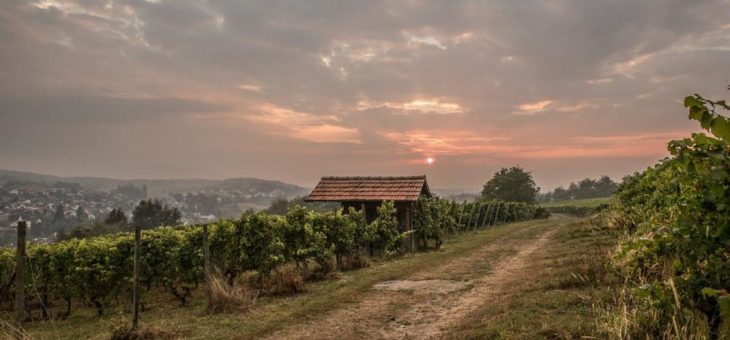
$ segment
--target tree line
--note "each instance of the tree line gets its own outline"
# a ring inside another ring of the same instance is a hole
[[[147,199],[139,202],[133,210],[131,219],[126,215],[122,209],[116,208],[111,211],[102,221],[97,221],[91,224],[80,225],[72,228],[67,232],[62,230],[58,236],[58,240],[66,240],[74,238],[85,238],[120,232],[131,231],[133,226],[139,226],[143,229],[147,229],[159,226],[168,225],[179,225],[182,217],[181,213],[177,208],[169,206],[158,199]]]

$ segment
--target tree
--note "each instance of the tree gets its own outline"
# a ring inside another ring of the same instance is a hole
[[[553,191],[542,195],[543,201],[547,202],[554,201],[560,201],[576,199],[582,199],[602,197],[610,197],[617,189],[619,185],[607,176],[602,176],[601,178],[596,180],[588,178],[583,179],[576,184],[575,182],[571,183],[567,189],[560,187],[557,188]]]
[[[58,204],[56,207],[53,218],[53,222],[58,224],[62,223],[65,219],[65,213],[64,208],[62,204]]]
[[[530,173],[519,167],[513,167],[509,168],[503,168],[499,171],[485,184],[481,194],[483,199],[492,200],[494,199],[515,202],[534,203],[539,189],[536,185]]]
[[[82,223],[88,219],[88,215],[86,211],[83,207],[79,206],[76,211],[76,219],[80,222]]]
[[[286,198],[282,197],[279,197],[272,201],[269,207],[264,211],[270,214],[281,215],[286,215],[288,211],[290,206],[290,202]]]
[[[133,212],[133,224],[139,226],[144,229],[167,225],[176,225],[180,223],[181,214],[177,208],[167,206],[159,200],[148,199],[150,200],[142,200],[135,208]]]
[[[316,212],[328,212],[335,211],[340,208],[340,204],[336,202],[306,202],[302,196],[288,200],[284,197],[280,197],[271,202],[271,205],[265,211],[266,213],[278,215],[286,215],[289,209],[298,205],[307,208]]]
[[[108,215],[103,222],[109,225],[126,225],[128,221],[126,216],[124,212],[120,209],[113,209]]]

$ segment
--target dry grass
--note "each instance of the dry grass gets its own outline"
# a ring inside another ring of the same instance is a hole
[[[237,312],[244,312],[254,307],[258,296],[258,291],[254,290],[248,283],[242,280],[237,280],[230,284],[218,273],[212,273],[209,285],[211,299],[208,304],[206,311],[210,313],[219,313],[236,311]]]
[[[340,270],[355,270],[369,267],[371,266],[371,262],[370,258],[364,255],[359,254],[353,256],[345,257],[342,262],[342,268],[337,268]]]
[[[13,324],[13,323],[0,320],[0,338],[5,339],[29,340],[33,338],[20,326]]]
[[[650,304],[647,300],[632,296],[629,286],[625,285],[618,290],[613,299],[597,305],[596,310],[598,314],[598,324],[602,333],[611,338],[622,339],[648,338],[702,340],[711,338],[707,324],[706,317],[700,313],[686,308],[672,308],[673,312],[668,314],[664,311]],[[728,339],[728,329],[721,329],[717,339]]]
[[[108,326],[110,329],[109,339],[114,340],[130,340],[153,339],[175,339],[183,336],[179,326],[170,322],[160,325],[143,325],[135,329],[131,329],[131,324],[129,319],[120,315],[108,321]]]
[[[281,295],[292,295],[302,292],[304,288],[304,279],[299,271],[294,265],[284,265],[277,268],[268,275],[264,276],[261,283],[263,291],[270,295],[278,296]]]

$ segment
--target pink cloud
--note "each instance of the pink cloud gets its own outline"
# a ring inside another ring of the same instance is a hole
[[[412,130],[404,132],[387,131],[379,133],[384,137],[400,146],[405,148],[408,152],[426,155],[448,155],[477,154],[515,151],[514,147],[505,145],[497,145],[493,143],[496,141],[503,141],[507,139],[503,137],[485,137],[470,131],[463,130],[449,131],[437,131]]]
[[[504,158],[582,158],[615,157],[658,156],[666,154],[666,144],[670,140],[686,136],[687,132],[656,133],[631,135],[621,135],[590,137],[586,136],[570,138],[563,142],[557,141],[550,144],[535,141],[531,142],[524,142],[499,136],[495,137],[486,137],[482,134],[466,130],[444,131],[411,130],[403,132],[388,131],[379,133],[384,137],[402,148],[404,152],[420,156],[458,155],[481,156],[490,156]]]
[[[386,108],[400,111],[401,114],[419,113],[424,114],[438,114],[442,115],[457,114],[461,114],[465,112],[465,109],[459,103],[445,101],[439,98],[430,98],[428,99],[415,99],[409,102],[376,102],[365,99],[358,102],[357,109],[361,111],[376,108]]]
[[[272,104],[267,104],[260,107],[260,111],[258,115],[249,116],[248,119],[266,124],[275,127],[272,133],[289,136],[294,138],[317,143],[341,143],[362,144],[360,133],[358,129],[343,126],[335,123],[340,121],[339,117],[331,115],[323,116],[319,116],[304,112],[297,111],[285,108]]]

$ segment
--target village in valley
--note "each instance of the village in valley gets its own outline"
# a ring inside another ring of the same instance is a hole
[[[165,204],[178,210],[181,214],[180,223],[185,225],[215,221],[221,218],[237,216],[246,209],[260,210],[266,208],[277,199],[288,199],[302,193],[304,189],[282,183],[253,180],[249,181],[235,180],[223,181],[216,186],[198,187],[193,190],[186,188],[179,189],[175,188],[165,193],[156,193],[151,197],[146,184],[118,184],[109,190],[92,189],[78,183],[59,180],[53,181],[33,181],[18,178],[14,180],[8,175],[0,187],[0,229],[14,230],[18,220],[25,220],[29,229],[29,237],[32,243],[49,243],[57,240],[61,236],[76,227],[98,223],[102,223],[115,208],[123,211],[129,220],[133,220],[133,210],[140,201],[153,198],[159,199]],[[9,232],[0,232],[0,246],[14,246],[14,236]]]

